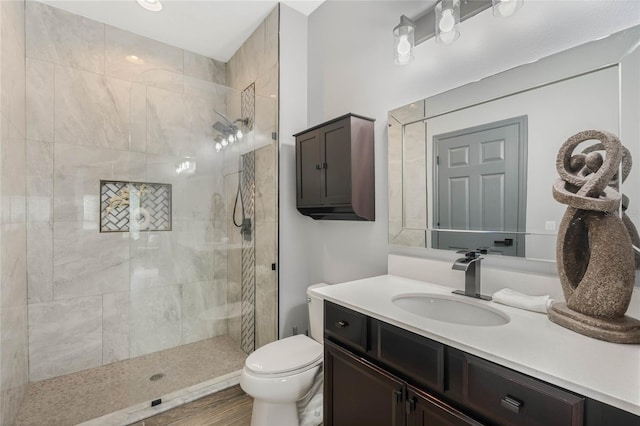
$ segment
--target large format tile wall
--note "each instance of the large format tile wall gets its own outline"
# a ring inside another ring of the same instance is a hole
[[[26,271],[25,148],[25,54],[24,1],[1,1],[0,6],[0,218],[0,425],[12,425],[23,397],[28,379],[27,346],[27,294]]]
[[[255,119],[254,139],[255,159],[255,221],[254,228],[256,269],[255,280],[255,349],[277,339],[277,271],[272,270],[272,264],[277,263],[278,220],[277,207],[277,166],[278,162],[277,141],[272,138],[272,134],[277,133],[277,102],[279,69],[278,56],[279,34],[279,10],[277,6],[261,24],[227,63],[227,85],[238,90],[243,90],[255,82]],[[229,245],[234,248],[228,251],[228,299],[231,304],[240,302],[242,277],[241,264],[241,235],[228,215]],[[229,194],[234,195],[238,177],[237,169],[226,167],[225,172],[225,185]],[[241,319],[236,317],[229,320],[229,333],[235,339],[240,342]],[[229,196],[227,203],[232,212],[234,196]],[[238,163],[228,162],[227,167]]]
[[[27,145],[27,241],[29,324],[29,379],[34,381],[86,369],[227,333],[226,286],[226,215],[222,160],[212,148],[212,124],[218,119],[212,109],[224,112],[229,93],[221,86],[226,80],[226,64],[30,0],[26,5]],[[165,183],[173,184],[172,230],[164,232],[99,233],[99,179]],[[188,176],[176,174],[176,163],[189,156],[197,161],[197,173]],[[126,55],[137,55],[145,61],[141,64],[128,63]]]

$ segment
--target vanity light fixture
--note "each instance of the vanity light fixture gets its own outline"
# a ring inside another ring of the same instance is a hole
[[[176,173],[179,174],[191,174],[195,173],[196,167],[196,163],[194,159],[186,157],[183,161],[182,161],[176,164]]]
[[[244,135],[242,131],[238,128],[234,126],[234,129],[230,129],[230,130],[224,133],[224,135],[219,135],[214,139],[216,152],[218,152],[223,149],[227,148],[236,142],[241,141]]]
[[[438,43],[446,45],[452,43],[459,38],[460,34],[458,24],[491,7],[495,16],[502,17],[512,16],[523,5],[523,0],[439,0],[435,6],[413,20],[404,15],[400,16],[400,23],[393,29],[394,41],[394,56],[396,64],[405,65],[411,62],[414,57],[413,48],[421,43],[435,36]]]
[[[147,10],[156,12],[161,11],[163,7],[160,1],[161,0],[137,0],[138,4],[142,7]]]
[[[217,134],[214,139],[216,152],[228,147],[236,142],[240,142],[244,138],[243,126],[246,130],[249,123],[249,118],[240,118],[233,121],[229,120],[225,115],[213,110],[222,120],[215,123],[212,127],[216,132]]]

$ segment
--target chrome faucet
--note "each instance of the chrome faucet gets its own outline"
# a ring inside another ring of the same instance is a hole
[[[461,251],[457,253],[465,253],[465,257],[456,259],[452,267],[453,270],[465,271],[465,291],[458,290],[454,291],[452,293],[485,300],[491,300],[491,296],[481,295],[481,260],[484,259],[478,255],[482,254],[486,254],[487,250],[479,249],[481,250]]]

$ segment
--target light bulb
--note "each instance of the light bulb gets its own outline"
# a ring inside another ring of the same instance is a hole
[[[237,140],[241,140],[243,138],[243,134],[241,130],[239,128],[236,133],[236,136]]]
[[[442,16],[439,22],[439,29],[443,32],[448,32],[452,31],[455,25],[455,19],[453,15],[453,9],[446,9],[442,11]]]
[[[516,2],[515,1],[507,0],[503,0],[498,4],[498,8],[501,15],[506,17],[507,16],[511,16],[515,11]]]
[[[223,139],[221,143],[223,147],[226,147],[228,145],[228,141],[225,139]]]
[[[230,134],[228,137],[228,141],[231,145],[234,141],[235,143],[235,138],[233,134]]]
[[[450,31],[446,32],[441,32],[439,35],[439,41],[443,44],[448,44],[456,40],[457,36],[457,35],[456,31]]]
[[[397,58],[397,63],[400,65],[404,65],[410,62],[411,60],[411,55],[407,54],[405,55],[398,55]]]
[[[216,142],[215,146],[216,150],[217,151],[219,152],[222,148],[222,146],[220,142]]]
[[[519,9],[522,4],[522,0],[493,0],[494,6],[493,5],[494,10],[494,15],[501,17],[509,17],[515,14],[515,12]]]
[[[138,4],[142,7],[148,10],[157,12],[162,10],[162,5],[159,0],[137,0]]]
[[[398,56],[401,57],[408,56],[410,52],[411,48],[411,44],[408,40],[408,36],[406,35],[402,35],[399,40],[397,48]]]

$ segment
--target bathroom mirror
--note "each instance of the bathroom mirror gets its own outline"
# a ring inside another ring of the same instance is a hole
[[[558,177],[555,166],[558,149],[567,138],[585,129],[607,130],[619,136],[637,164],[622,186],[622,192],[630,198],[627,214],[637,228],[640,223],[640,85],[640,25],[576,47],[390,111],[388,116],[389,218],[389,241],[391,245],[450,249],[488,247],[490,253],[517,256],[529,259],[555,261],[556,232],[566,207],[552,199],[551,187]],[[453,180],[447,173],[452,166],[468,165],[478,158],[504,161],[506,169],[477,173],[485,182],[476,183],[474,191],[471,178]],[[519,142],[519,150],[509,149],[502,134],[498,135],[494,129],[507,128]],[[506,188],[503,195],[491,193],[492,188]]]

